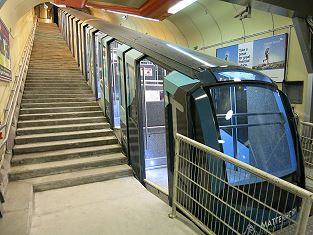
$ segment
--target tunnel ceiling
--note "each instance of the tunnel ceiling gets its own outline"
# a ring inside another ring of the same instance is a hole
[[[55,3],[59,4],[63,4],[69,6],[69,7],[82,8],[85,6],[100,9],[118,12],[128,14],[132,14],[144,17],[152,18],[162,20],[170,16],[167,12],[170,7],[180,0],[138,0],[134,1],[126,0],[54,0]]]
[[[169,8],[180,0],[138,0],[134,1],[126,0],[55,0],[55,2],[60,4],[64,4],[68,6],[79,8],[83,8],[85,6],[106,10],[115,11],[128,14],[133,14],[145,17],[153,18],[157,19],[162,20],[170,16],[167,12]],[[283,0],[285,1],[277,0],[218,0],[221,1],[232,3],[243,6],[250,6],[253,8],[267,12],[290,17],[296,16],[305,17],[313,15],[313,0]]]
[[[313,0],[283,0],[285,1],[279,0],[220,0],[226,2],[233,3],[244,6],[246,6],[250,4],[253,8],[260,10],[267,11],[276,14],[291,17],[295,16],[302,17],[313,16]]]
[[[135,8],[139,8],[145,4],[148,0],[138,0],[134,1],[124,0],[91,0],[93,1],[88,1],[88,3],[103,3],[107,5],[110,4],[121,6]]]

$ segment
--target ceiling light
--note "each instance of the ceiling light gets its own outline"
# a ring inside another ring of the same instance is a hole
[[[124,16],[127,15],[125,16],[130,16],[139,18],[153,21],[160,21],[157,19],[149,18],[137,15],[125,13],[116,11],[108,10],[103,10],[111,13],[120,14]]]
[[[193,3],[197,1],[198,0],[184,0],[180,1],[168,9],[168,13],[173,14],[174,14],[180,11]]]
[[[48,6],[46,4],[45,2],[43,6],[44,6],[44,9],[48,9]]]

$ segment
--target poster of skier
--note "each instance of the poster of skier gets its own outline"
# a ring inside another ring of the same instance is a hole
[[[0,80],[12,81],[10,80],[12,80],[10,64],[10,55],[9,32],[8,30],[1,19],[0,20]]]
[[[285,78],[287,56],[288,36],[287,34],[278,35],[270,37],[236,45],[216,49],[216,56],[221,59],[226,60],[235,64],[246,67],[261,71],[263,73],[268,76],[273,80],[277,82],[283,82]]]

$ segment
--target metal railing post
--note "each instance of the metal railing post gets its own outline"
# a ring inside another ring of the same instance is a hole
[[[299,215],[299,222],[297,226],[296,233],[294,234],[298,235],[302,235],[306,233],[306,230],[309,217],[312,205],[312,199],[310,196],[309,198],[304,198],[301,204],[301,209]]]
[[[179,157],[180,146],[179,145],[179,140],[176,135],[175,138],[175,149],[174,166],[174,171],[173,188],[173,194],[172,207],[172,211],[169,215],[170,218],[174,218],[178,215],[176,215],[177,209],[176,205],[177,203],[177,187],[178,175]]]

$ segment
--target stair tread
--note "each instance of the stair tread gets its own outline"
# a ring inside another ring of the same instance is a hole
[[[105,121],[105,117],[78,117],[76,118],[68,118],[52,119],[48,119],[32,120],[24,120],[18,121],[18,124],[24,124],[37,122],[35,123],[44,123],[48,121],[64,121],[73,120],[74,123],[74,121],[85,120],[96,119],[103,118]],[[43,127],[42,125],[41,127]]]
[[[73,114],[88,113],[100,113],[104,114],[103,113],[100,109],[99,111],[90,111],[86,112],[88,111],[84,112],[83,111],[81,112],[68,112],[52,113],[43,113],[27,114],[20,114],[19,117],[34,116],[39,116],[52,115],[50,116],[54,115],[69,114]]]
[[[85,130],[72,131],[64,132],[50,133],[36,134],[24,135],[18,136],[17,135],[15,139],[18,140],[28,139],[32,138],[49,137],[61,136],[65,136],[70,135],[68,136],[75,135],[93,133],[97,133],[112,132],[112,134],[114,133],[111,129],[107,128],[108,129]]]
[[[54,141],[42,142],[26,144],[16,145],[14,146],[13,150],[28,148],[51,146],[54,146],[66,144],[70,144],[83,143],[95,141],[100,141],[105,140],[116,139],[116,137],[114,136],[104,136],[102,137],[83,138],[77,139],[64,140],[58,141]]]
[[[45,157],[62,155],[67,154],[72,154],[86,152],[90,152],[105,149],[115,148],[119,148],[122,147],[118,144],[108,144],[110,145],[100,146],[95,146],[79,148],[75,148],[60,150],[49,151],[33,153],[19,154],[14,154],[13,161],[17,160],[33,158],[38,158]]]
[[[24,172],[33,171],[44,169],[55,168],[60,167],[64,167],[72,165],[88,163],[96,162],[101,161],[108,161],[122,159],[127,158],[121,153],[112,153],[114,154],[109,154],[97,156],[81,158],[71,159],[59,161],[55,161],[43,163],[32,164],[28,164],[16,166],[11,167],[10,172],[11,175],[20,173]]]
[[[28,182],[34,185],[48,183],[50,182],[63,181],[85,177],[98,175],[103,174],[108,174],[120,172],[125,171],[131,171],[131,169],[128,165],[125,164],[121,165],[111,166],[82,170],[66,173],[57,174],[53,175],[39,177],[31,178],[23,180],[22,181]]]
[[[110,125],[106,122],[100,122],[98,123],[90,123],[76,124],[72,124],[58,125],[48,126],[28,127],[22,128],[18,128],[17,131],[37,130],[52,129],[64,128],[72,126],[71,127],[89,126],[96,126],[100,124],[105,124]],[[52,120],[54,120],[53,118]]]
[[[24,111],[28,111],[32,110],[36,111],[40,111],[42,110],[43,112],[39,114],[47,114],[43,111],[50,110],[54,110],[56,111],[60,109],[62,110],[63,109],[72,109],[76,110],[74,109],[90,108],[94,108],[96,107],[100,109],[100,107],[98,106],[84,106],[70,107],[65,106],[61,107],[51,107],[41,108],[43,107],[35,108],[24,108],[24,107],[19,110]]]

